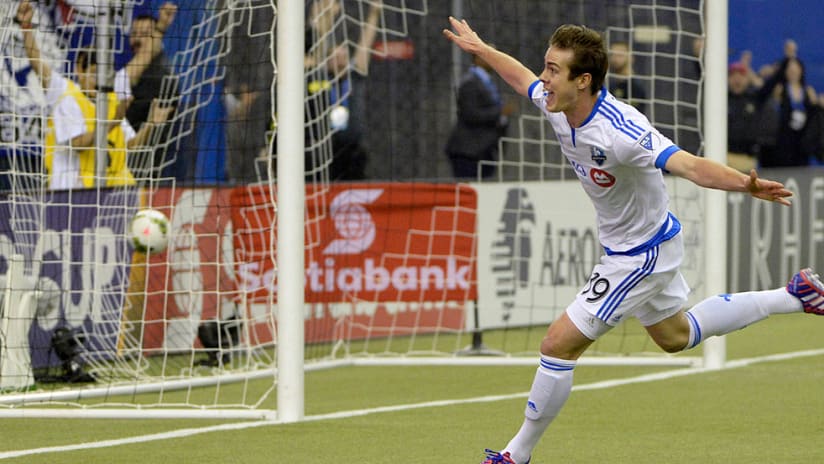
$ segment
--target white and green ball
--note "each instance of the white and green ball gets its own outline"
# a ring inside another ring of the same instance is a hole
[[[155,209],[144,209],[137,212],[132,219],[130,226],[130,232],[132,243],[137,251],[145,253],[158,253],[163,251],[167,247],[170,230],[169,221],[165,214]]]

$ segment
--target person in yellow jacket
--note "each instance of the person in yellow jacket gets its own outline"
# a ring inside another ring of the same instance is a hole
[[[77,79],[76,83],[53,71],[42,58],[32,31],[33,6],[26,0],[19,5],[15,19],[22,29],[25,49],[34,71],[39,76],[50,112],[47,125],[44,155],[49,189],[56,190],[94,187],[96,174],[95,147],[98,116],[93,102],[97,92],[97,67],[94,51],[81,51],[77,53],[75,64]],[[137,134],[124,117],[126,108],[113,92],[108,94],[108,114],[101,125],[107,132],[107,154],[105,186],[133,185],[135,181],[127,165],[127,149],[145,145],[155,125],[165,122],[171,112],[171,107],[164,108],[153,102],[147,121]]]

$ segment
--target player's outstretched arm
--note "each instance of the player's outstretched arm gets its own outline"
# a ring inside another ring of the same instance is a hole
[[[782,183],[770,180],[759,178],[754,169],[747,175],[715,161],[693,155],[680,149],[670,157],[665,166],[670,173],[687,179],[702,187],[730,191],[745,192],[756,198],[789,206],[790,204],[788,198],[792,196],[792,192],[786,189]]]
[[[472,54],[477,55],[489,64],[515,91],[524,96],[528,96],[529,86],[539,78],[535,74],[514,58],[485,43],[469,25],[466,20],[459,20],[450,16],[449,19],[452,29],[444,29],[443,32],[445,36],[463,50]]]

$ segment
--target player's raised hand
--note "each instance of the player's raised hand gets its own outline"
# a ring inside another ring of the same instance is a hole
[[[479,53],[483,48],[487,46],[480,38],[476,32],[472,30],[466,20],[459,20],[451,16],[449,18],[452,29],[444,29],[443,34],[450,40],[457,45],[463,50],[470,53],[475,54]]]
[[[774,181],[759,178],[755,169],[750,170],[750,181],[748,186],[748,190],[753,197],[760,199],[779,203],[788,206],[791,204],[787,199],[793,195],[792,191],[787,190],[782,183]]]

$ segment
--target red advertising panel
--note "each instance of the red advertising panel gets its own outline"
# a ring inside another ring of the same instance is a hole
[[[305,314],[307,343],[344,338],[381,337],[464,327],[464,303],[476,298],[474,259],[476,193],[467,185],[386,183],[333,185],[323,190],[307,189],[305,240]],[[238,290],[244,293],[251,309],[276,302],[276,198],[267,187],[250,186],[236,189],[232,194],[235,258]]]
[[[170,221],[171,231],[168,247],[164,252],[149,256],[145,269],[140,254],[135,254],[130,273],[130,294],[145,298],[145,311],[143,315],[143,347],[150,355],[154,349],[187,350],[196,345],[197,329],[202,321],[233,316],[237,294],[232,256],[230,189],[184,189],[158,188],[145,200],[146,206],[165,212]],[[144,307],[140,301],[137,306]]]

